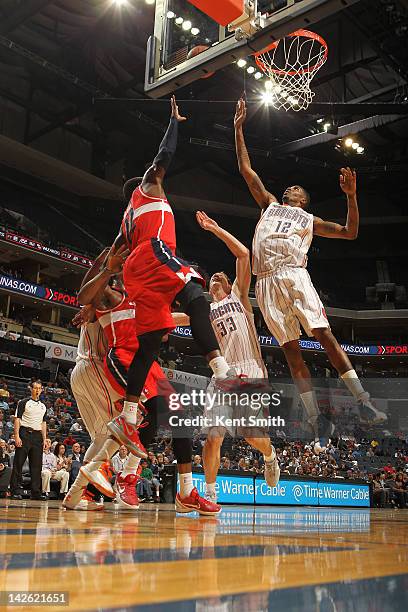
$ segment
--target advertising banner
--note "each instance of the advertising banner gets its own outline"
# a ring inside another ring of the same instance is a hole
[[[49,246],[44,244],[40,241],[19,234],[11,230],[2,230],[0,233],[0,239],[5,240],[5,241],[31,250],[58,258],[87,268],[91,267],[93,261],[87,257],[76,253],[66,248],[61,248]]]
[[[271,489],[262,477],[247,476],[235,474],[232,470],[231,474],[217,474],[217,491],[219,503],[247,504],[256,505],[274,505],[297,506],[370,507],[370,493],[368,484],[355,483],[340,479],[338,483],[315,479],[292,480],[281,478],[277,486]],[[194,473],[193,478],[194,485],[201,495],[205,495],[205,479],[204,474]]]
[[[395,356],[408,355],[408,345],[363,345],[341,344],[342,348],[348,355],[389,356]],[[312,340],[299,340],[299,344],[302,350],[309,350],[317,352],[325,352],[320,343]],[[261,347],[278,347],[278,341],[272,336],[266,336],[260,335],[259,340]],[[179,337],[192,338],[192,332],[190,327],[177,326],[171,333]]]
[[[30,296],[34,298],[67,306],[71,308],[79,308],[78,300],[76,295],[47,287],[41,286],[31,282],[0,274],[0,288],[5,290]]]
[[[77,355],[77,347],[49,341],[38,338],[29,338],[25,336],[25,341],[32,340],[35,345],[42,346],[45,348],[45,358],[62,360],[71,362],[75,362]],[[17,341],[20,335],[14,332],[10,332],[11,338]],[[2,337],[7,333],[1,329],[0,333],[0,337]]]

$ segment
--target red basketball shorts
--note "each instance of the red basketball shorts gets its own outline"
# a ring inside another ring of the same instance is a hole
[[[120,348],[111,348],[108,352],[104,360],[104,372],[109,382],[115,391],[124,398],[126,392],[128,371],[136,352]],[[143,402],[158,396],[164,396],[166,397],[175,392],[162,369],[158,363],[154,362],[149,371],[142,394],[144,395]]]
[[[176,296],[190,280],[195,280],[205,286],[205,282],[201,275],[193,269],[191,265],[175,256],[171,250],[163,241],[155,239],[141,243],[130,255],[125,262],[123,273],[125,286],[129,299],[136,304],[136,323],[137,335],[161,329],[171,331],[175,326],[172,319],[171,306]]]

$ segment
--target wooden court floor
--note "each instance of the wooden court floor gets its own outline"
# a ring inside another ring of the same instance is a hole
[[[304,611],[323,612],[408,610],[408,511],[393,510],[281,508],[225,506],[219,518],[199,517],[195,515],[176,515],[170,506],[143,506],[137,513],[117,512],[113,508],[99,513],[70,512],[60,508],[58,502],[0,501],[0,591],[28,591],[67,592],[70,604],[63,606],[48,605],[47,610],[194,611]],[[6,606],[3,599],[2,610],[40,610],[46,608],[30,606]]]

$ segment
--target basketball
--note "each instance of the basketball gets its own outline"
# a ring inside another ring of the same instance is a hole
[[[209,46],[203,45],[197,45],[190,50],[187,56],[187,59],[191,59],[209,49]],[[206,79],[211,77],[216,73],[212,72],[201,76],[202,79]]]

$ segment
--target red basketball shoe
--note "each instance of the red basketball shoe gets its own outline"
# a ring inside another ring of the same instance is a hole
[[[200,496],[197,489],[194,487],[188,497],[181,498],[180,493],[177,493],[175,503],[176,511],[182,513],[197,512],[201,515],[211,516],[219,514],[221,511],[221,506]]]
[[[138,475],[130,474],[123,478],[120,472],[117,476],[115,484],[116,496],[115,502],[119,504],[120,507],[124,509],[137,510],[139,507],[139,499],[136,490],[136,485],[139,479]]]
[[[145,459],[148,457],[146,450],[140,440],[137,426],[128,423],[122,415],[119,415],[106,425],[107,426],[112,435],[125,445],[132,454],[138,457]]]

